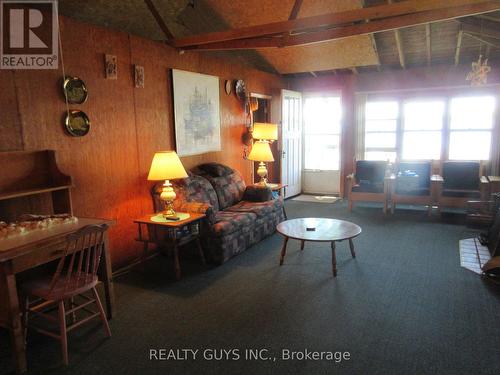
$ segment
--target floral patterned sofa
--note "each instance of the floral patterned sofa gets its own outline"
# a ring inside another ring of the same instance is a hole
[[[198,166],[188,173],[190,177],[173,182],[177,197],[174,203],[174,208],[180,212],[196,212],[206,214],[207,218],[201,228],[201,238],[203,247],[208,256],[213,262],[221,264],[271,234],[275,232],[277,224],[284,220],[283,199],[273,199],[270,188],[259,188],[252,186],[246,186],[241,174],[227,166],[217,163],[206,163]],[[152,187],[153,199],[156,213],[164,209],[164,204],[159,197],[161,190],[161,183]]]

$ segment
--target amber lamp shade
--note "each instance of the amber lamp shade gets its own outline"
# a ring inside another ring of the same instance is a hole
[[[259,166],[257,170],[257,173],[261,178],[259,185],[263,186],[267,186],[267,170],[265,162],[270,162],[275,161],[268,141],[260,141],[254,142],[252,149],[248,157],[249,160],[255,161],[259,161]]]
[[[253,126],[253,130],[252,135],[255,140],[264,140],[273,141],[278,139],[278,128],[277,124],[267,123],[262,123],[256,122]]]
[[[166,202],[166,210],[162,213],[166,219],[173,220],[180,220],[173,208],[173,201],[175,200],[176,196],[175,192],[169,180],[185,178],[189,176],[188,175],[175,151],[162,151],[155,153],[148,176],[148,180],[157,181],[164,180],[163,189],[160,198]]]

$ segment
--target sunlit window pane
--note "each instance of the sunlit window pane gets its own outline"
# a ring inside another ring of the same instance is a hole
[[[412,132],[405,132],[403,136],[403,147],[402,158],[406,160],[417,160],[440,159],[441,147],[441,131],[414,131]]]
[[[304,104],[304,119],[306,124],[305,129],[305,134],[340,134],[341,118],[341,108],[340,97],[315,97],[313,98],[306,98]]]
[[[482,96],[480,97],[468,97],[452,98],[450,108],[451,118],[450,129],[491,129],[493,126],[493,117],[495,106],[495,98],[491,96]]]
[[[395,148],[396,144],[396,133],[366,133],[365,140],[365,148]]]
[[[398,103],[395,101],[390,101],[386,102],[370,102],[366,103],[365,116],[367,120],[378,119],[394,119],[398,117]]]
[[[368,151],[366,152],[365,153],[365,160],[381,160],[385,161],[389,160],[391,162],[395,162],[396,158],[396,152],[373,151]]]
[[[491,132],[485,131],[451,131],[450,136],[449,158],[452,160],[489,160],[491,141]]]
[[[409,102],[404,104],[404,130],[438,130],[442,129],[443,123],[444,108],[445,106],[443,101],[420,101],[416,102]]]
[[[369,132],[376,131],[393,131],[395,132],[397,128],[397,121],[395,120],[367,120],[365,126],[365,131]]]
[[[305,138],[305,169],[328,170],[339,170],[339,135],[310,135]]]

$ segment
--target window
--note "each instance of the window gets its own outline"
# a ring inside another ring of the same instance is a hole
[[[444,101],[414,101],[404,103],[403,124],[402,160],[421,160],[440,159],[442,146],[442,139],[443,119],[445,107]]]
[[[493,118],[495,107],[495,98],[491,96],[481,96],[477,97],[468,97],[452,98],[450,105],[450,129],[449,152],[449,159],[454,160],[488,160],[490,156],[491,139],[493,126]]]
[[[340,154],[339,150],[340,142],[341,120],[341,108],[340,97],[312,97],[305,99],[304,106],[304,125],[305,169],[316,170],[339,170],[340,164]]]
[[[365,160],[389,160],[394,161],[396,157],[397,134],[398,114],[399,110],[397,101],[383,101],[378,102],[370,102],[366,103],[365,114]]]

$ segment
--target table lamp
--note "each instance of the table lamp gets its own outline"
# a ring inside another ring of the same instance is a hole
[[[259,166],[257,170],[257,173],[261,178],[259,185],[263,186],[267,186],[267,180],[266,178],[267,174],[267,170],[265,162],[270,162],[275,161],[268,141],[264,140],[260,140],[255,142],[254,143],[252,149],[248,157],[249,160],[255,161],[259,161]]]
[[[188,175],[175,151],[162,151],[155,153],[150,169],[148,177],[148,180],[157,181],[165,180],[160,198],[166,202],[166,209],[163,213],[163,215],[166,219],[173,220],[180,220],[173,208],[173,202],[176,198],[176,194],[169,180],[185,178],[189,176]]]
[[[253,126],[253,130],[252,135],[253,139],[258,140],[267,140],[271,142],[278,139],[278,129],[277,124],[267,123],[262,123],[256,122]]]

